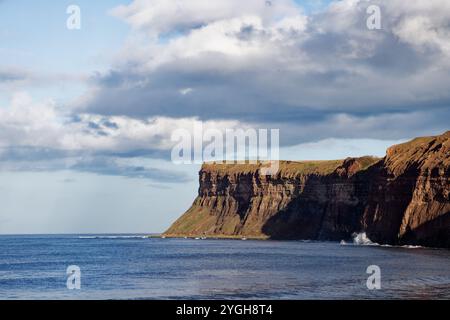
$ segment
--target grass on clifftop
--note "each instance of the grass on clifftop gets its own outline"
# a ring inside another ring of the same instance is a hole
[[[318,174],[325,175],[333,173],[338,167],[342,165],[345,160],[342,159],[338,160],[325,160],[303,161],[293,161],[279,160],[279,174],[289,176],[303,174]],[[254,164],[250,163],[244,163],[228,164],[207,162],[209,163],[203,163],[202,170],[207,171],[211,171],[221,173],[226,173],[231,174],[240,173],[244,174],[249,173],[254,173],[264,165],[260,162]],[[380,160],[378,157],[365,156],[357,159],[361,164],[361,170],[365,169]]]

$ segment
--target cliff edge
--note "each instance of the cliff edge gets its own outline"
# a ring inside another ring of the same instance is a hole
[[[198,196],[190,208],[163,235],[170,237],[199,237],[203,236],[290,239],[340,240],[350,238],[352,233],[365,231],[372,241],[389,244],[409,244],[439,247],[450,247],[450,168],[450,131],[439,136],[418,138],[406,143],[390,147],[384,158],[366,157],[327,161],[280,161],[280,169],[276,175],[264,176],[260,174],[260,164],[204,164],[199,174],[200,183]]]

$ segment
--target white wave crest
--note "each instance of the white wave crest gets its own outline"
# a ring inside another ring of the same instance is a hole
[[[424,248],[424,247],[416,245],[398,245],[380,244],[371,240],[370,239],[365,232],[356,233],[356,232],[352,234],[352,237],[353,241],[352,245],[374,246],[387,247],[398,248],[415,249]],[[340,245],[346,245],[350,244],[345,241],[346,240],[341,240]]]
[[[77,238],[82,239],[132,239],[139,238],[143,239],[148,237],[140,235],[139,235],[95,235],[91,236],[80,236]]]
[[[377,243],[375,243],[370,240],[365,232],[360,232],[362,233],[355,233],[352,235],[353,239],[353,244],[358,245],[377,245]]]

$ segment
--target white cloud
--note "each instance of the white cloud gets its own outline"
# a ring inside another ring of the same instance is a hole
[[[9,105],[0,109],[0,146],[4,147],[11,145],[25,145],[32,146],[44,144],[53,145],[58,138],[58,133],[64,128],[59,118],[60,116],[57,112],[54,102],[51,100],[40,103],[33,103],[29,94],[25,92],[18,92],[13,94]]]
[[[131,4],[119,6],[110,11],[113,15],[122,18],[135,28],[142,29],[151,34],[158,35],[162,33],[166,33],[190,29],[209,24],[216,21],[232,19],[242,16],[253,15],[268,19],[275,17],[287,15],[298,8],[293,1],[285,0],[272,1],[269,5],[265,0],[248,0],[244,1],[236,0],[217,0],[213,1],[205,0],[180,0],[176,1],[154,0],[150,1],[144,0],[135,0]]]
[[[425,51],[425,49],[436,49],[441,51],[446,54],[447,57],[450,58],[450,29],[448,26],[448,16],[446,21],[436,21],[436,18],[431,16],[417,15],[404,20],[395,27],[394,32],[401,40],[410,44],[411,44],[421,51]]]
[[[68,151],[113,152],[126,152],[136,150],[170,150],[173,145],[171,134],[175,128],[184,128],[192,132],[195,125],[202,124],[205,129],[214,128],[225,130],[227,128],[234,128],[240,125],[238,121],[210,121],[202,122],[194,117],[190,118],[151,117],[144,119],[135,119],[124,116],[104,116],[92,114],[78,114],[74,120],[71,115],[58,108],[53,101],[34,102],[29,94],[25,92],[13,93],[9,105],[0,107],[0,147],[4,148],[21,146],[26,147],[51,148]]]
[[[184,89],[180,89],[179,92],[182,95],[187,95],[191,93],[192,91],[193,93],[193,89],[191,88],[182,88]]]

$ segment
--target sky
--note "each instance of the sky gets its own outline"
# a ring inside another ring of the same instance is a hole
[[[341,159],[350,156],[374,155],[383,157],[388,146],[419,136],[439,134],[449,129],[450,97],[450,2],[446,0],[415,1],[391,0],[344,0],[338,1],[294,0],[158,0],[50,1],[0,0],[0,234],[43,233],[145,233],[162,232],[190,206],[197,193],[199,165],[176,165],[169,159],[173,143],[170,136],[176,128],[192,129],[195,124],[224,131],[229,128],[280,128],[280,158],[294,160]],[[80,29],[68,29],[68,5],[80,7]],[[368,8],[373,4],[380,9],[380,28],[368,29]]]

